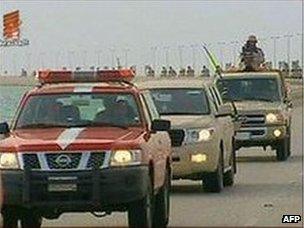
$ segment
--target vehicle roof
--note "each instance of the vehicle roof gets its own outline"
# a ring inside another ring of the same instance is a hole
[[[53,83],[41,85],[38,86],[29,92],[29,94],[44,94],[65,93],[73,93],[71,92],[78,93],[102,92],[108,91],[106,92],[130,92],[134,93],[138,91],[138,89],[133,84],[125,82],[99,82],[95,83]]]
[[[277,77],[281,75],[277,72],[273,71],[272,72],[266,71],[260,71],[258,72],[224,72],[222,75],[222,77],[228,78],[229,77],[260,77],[262,78],[266,76],[275,77]]]
[[[141,81],[136,81],[136,86],[141,89],[145,89],[168,88],[203,88],[213,83],[213,79],[193,78],[154,78],[152,79],[148,79]]]

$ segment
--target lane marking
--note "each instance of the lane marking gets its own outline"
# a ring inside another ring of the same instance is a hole
[[[56,143],[60,146],[62,150],[66,149],[67,147],[75,141],[78,136],[85,128],[71,128],[63,131],[58,137],[56,141]]]

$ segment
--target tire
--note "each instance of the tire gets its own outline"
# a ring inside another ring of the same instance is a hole
[[[40,228],[42,224],[42,217],[34,212],[35,211],[25,210],[24,210],[22,214],[21,221],[21,227],[24,228]]]
[[[220,156],[218,164],[216,171],[211,173],[207,173],[203,175],[203,187],[206,192],[213,192],[217,193],[221,192],[224,186],[223,183],[223,162],[222,153],[220,153]]]
[[[288,153],[287,154],[289,158],[291,155],[291,132],[290,125],[287,129],[288,139]]]
[[[144,198],[140,200],[134,202],[129,205],[128,212],[128,219],[129,227],[148,228],[152,227],[153,223],[153,206],[154,200],[152,187],[151,180],[148,185],[148,192]]]
[[[19,217],[18,218],[19,212],[20,211],[15,208],[8,207],[4,207],[2,210],[2,212],[3,228],[16,228],[18,227],[18,223]]]
[[[288,148],[290,144],[288,139],[288,137],[285,137],[284,139],[278,142],[278,145],[276,149],[276,156],[278,161],[286,161],[288,157],[288,155],[289,151],[288,153],[289,148]]]
[[[224,186],[232,186],[234,183],[235,167],[236,167],[235,156],[235,152],[233,151],[231,155],[229,164],[231,168],[231,169],[224,173],[223,182]]]
[[[170,196],[169,191],[170,193],[171,180],[170,173],[168,169],[167,168],[165,181],[163,186],[159,191],[155,197],[154,211],[153,220],[153,227],[161,228],[167,226],[169,221],[170,205]]]

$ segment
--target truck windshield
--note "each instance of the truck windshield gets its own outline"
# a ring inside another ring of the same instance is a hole
[[[151,92],[153,100],[160,115],[205,115],[210,113],[208,101],[204,90],[200,89],[179,88],[175,89],[152,89]]]
[[[281,94],[278,80],[275,78],[232,78],[230,79],[224,79],[218,82],[218,87],[221,92],[225,92],[225,96],[223,96],[224,100],[242,101],[247,100],[259,101],[274,102],[281,100]]]
[[[80,94],[74,93],[73,94],[33,95],[29,97],[23,107],[16,122],[16,128],[32,128],[71,127],[86,127],[109,126],[125,128],[131,126],[139,125],[141,122],[137,104],[132,94],[116,94],[112,93]]]

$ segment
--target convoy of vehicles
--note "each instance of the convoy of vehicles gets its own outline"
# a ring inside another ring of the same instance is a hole
[[[150,92],[158,111],[162,118],[171,121],[172,127],[170,134],[172,138],[173,154],[173,179],[183,179],[202,180],[204,189],[211,192],[220,192],[224,186],[233,185],[234,181],[235,167],[234,128],[232,105],[224,104],[216,87],[212,81],[203,82],[203,80],[193,79],[160,80],[149,80],[139,84],[139,87]]]
[[[233,186],[236,169],[236,151],[242,147],[269,146],[276,151],[277,160],[284,161],[290,156],[291,126],[291,111],[292,105],[286,83],[280,71],[262,69],[248,57],[244,69],[222,72],[219,66],[215,65],[217,76],[215,80],[189,79],[152,79],[136,84],[130,83],[136,73],[131,69],[84,71],[40,71],[38,77],[41,84],[25,94],[21,101],[11,127],[6,123],[0,123],[0,133],[1,209],[4,227],[17,227],[19,220],[22,227],[41,227],[42,218],[56,219],[62,214],[68,212],[90,212],[97,217],[103,217],[115,211],[127,211],[129,227],[165,227],[169,223],[170,193],[171,179],[189,179],[202,181],[203,188],[209,192],[221,192],[224,186]],[[208,50],[204,47],[212,62],[216,63]]]
[[[103,70],[92,72],[48,71],[38,72],[41,85],[25,94],[21,102],[10,129],[7,123],[0,124],[0,133],[4,139],[0,141],[0,164],[2,184],[2,214],[4,227],[16,227],[19,220],[23,227],[40,227],[42,218],[55,219],[65,212],[90,212],[100,218],[114,211],[127,211],[129,224],[133,227],[162,227],[167,225],[169,217],[169,209],[170,205],[169,194],[171,179],[171,146],[169,134],[170,122],[160,119],[149,94],[141,91],[129,81],[135,76],[132,70]]]
[[[241,127],[236,133],[236,149],[243,147],[251,147],[260,146],[265,148],[269,146],[276,151],[277,160],[284,161],[290,156],[291,126],[291,109],[292,105],[284,78],[279,71],[256,70],[258,71],[246,72],[239,71],[223,72],[222,77],[217,78],[216,83],[219,89],[224,96],[224,101],[233,101],[238,111],[238,117],[241,122]]]

